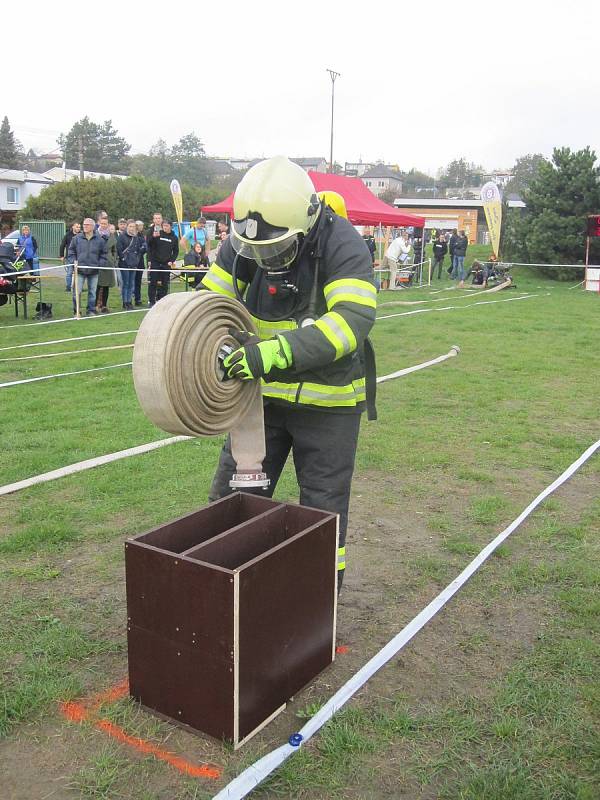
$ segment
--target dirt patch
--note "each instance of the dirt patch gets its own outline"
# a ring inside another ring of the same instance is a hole
[[[282,742],[303,724],[297,713],[312,703],[327,699],[439,592],[470,560],[472,556],[451,554],[443,547],[445,533],[431,528],[431,519],[440,514],[447,516],[452,531],[464,530],[467,501],[475,495],[472,487],[455,483],[449,491],[443,475],[430,481],[426,498],[392,494],[397,481],[373,483],[366,476],[355,482],[348,539],[348,569],[338,613],[338,641],[349,649],[289,704],[287,710],[254,739],[252,750],[259,755]],[[458,698],[486,699],[517,658],[530,650],[553,614],[543,590],[522,595],[504,592],[489,598],[485,587],[521,560],[535,555],[536,547],[524,528],[511,539],[509,556],[491,561],[388,666],[379,672],[360,693],[355,703],[384,703],[402,698],[412,710],[441,707]],[[65,723],[55,710],[42,721],[19,727],[15,735],[0,745],[5,787],[11,800],[74,799],[81,795],[72,785],[73,775],[108,743],[103,733]],[[99,610],[109,605],[111,613],[104,623],[116,626],[113,635],[124,641],[124,572],[117,552],[122,540],[78,545],[66,559],[59,555],[51,561],[61,568],[61,583],[51,586],[51,593],[68,589],[70,600],[79,605],[82,614],[98,621]],[[369,787],[349,785],[340,798],[435,798],[434,789],[425,789],[403,772],[404,743],[399,742],[383,760],[380,754],[365,762],[375,777]],[[235,756],[214,741],[170,726],[160,744],[193,761],[222,764],[234,775],[247,753]],[[557,496],[559,513],[574,524],[597,494],[597,475],[586,472],[565,486]],[[167,766],[155,762],[149,766],[151,798],[173,797],[185,780]],[[104,675],[90,675],[90,684],[98,691],[127,673],[124,651],[104,659]],[[525,504],[540,489],[540,473],[519,474],[514,501]],[[478,535],[485,544],[503,525],[480,526]],[[31,592],[48,595],[48,586],[34,585]],[[94,576],[99,562],[106,568],[102,580]],[[123,747],[123,755],[135,761],[140,757]],[[143,796],[132,789],[131,799]]]

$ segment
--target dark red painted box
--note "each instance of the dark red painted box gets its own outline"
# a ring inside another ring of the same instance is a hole
[[[145,706],[208,735],[232,741],[237,748],[285,708],[287,701],[335,659],[338,518],[334,514],[249,494],[235,493],[188,515],[128,540],[125,544],[130,694]]]

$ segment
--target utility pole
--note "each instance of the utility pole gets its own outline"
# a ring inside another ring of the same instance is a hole
[[[79,177],[82,182],[84,178],[84,165],[83,142],[83,137],[81,132],[78,137],[78,153],[79,173]]]
[[[336,78],[341,74],[331,69],[327,69],[330,75],[331,81],[332,90],[331,101],[331,126],[330,149],[330,157],[329,172],[332,173],[334,168],[333,165],[333,138],[334,116],[334,86]]]

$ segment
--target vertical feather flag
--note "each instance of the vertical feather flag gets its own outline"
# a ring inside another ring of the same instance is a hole
[[[498,186],[495,182],[489,181],[482,187],[480,195],[483,205],[492,246],[495,255],[499,258],[499,250],[502,216],[502,200]]]
[[[183,205],[181,188],[179,182],[175,179],[173,179],[170,184],[170,189],[172,196],[177,218],[179,225],[179,232],[180,238],[183,234],[182,226],[183,212]]]

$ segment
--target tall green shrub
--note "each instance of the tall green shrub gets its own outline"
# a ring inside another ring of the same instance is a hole
[[[521,214],[512,210],[507,217],[503,241],[503,258],[527,263],[552,264],[584,264],[585,253],[587,214],[600,213],[600,167],[596,166],[596,154],[587,146],[584,150],[573,152],[568,148],[558,148],[553,151],[552,160],[540,163],[529,188],[523,195],[527,210]],[[583,276],[583,271],[552,269],[540,269],[550,277],[560,280],[569,280]]]

